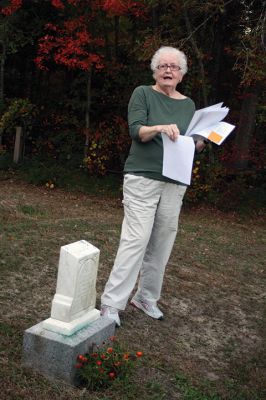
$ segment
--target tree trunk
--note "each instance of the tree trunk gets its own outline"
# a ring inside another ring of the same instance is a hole
[[[0,72],[0,112],[2,112],[4,108],[4,75],[5,69],[6,51],[6,45],[4,41],[5,40],[1,41],[2,51],[1,57]]]
[[[220,101],[219,96],[221,92],[221,84],[222,80],[220,79],[223,65],[223,58],[224,36],[224,31],[226,24],[226,17],[220,15],[219,19],[219,23],[215,27],[214,36],[213,55],[214,53],[213,62],[213,67],[211,75],[212,86],[211,95],[212,98],[211,101],[213,103]]]
[[[152,27],[153,31],[156,31],[158,29],[159,25],[159,5],[154,5],[151,7],[152,23]]]
[[[200,70],[200,77],[202,84],[203,105],[207,107],[207,92],[205,78],[205,73],[204,66],[202,60],[202,55],[200,50],[194,38],[194,36],[192,32],[192,29],[188,14],[187,9],[188,8],[184,7],[184,13],[186,26],[190,39],[189,39],[194,50],[199,64]]]
[[[84,154],[86,157],[87,153],[87,149],[89,144],[89,134],[90,122],[90,118],[91,98],[91,86],[92,70],[90,69],[88,73],[87,80],[87,100],[85,114],[85,134],[86,136],[84,148]]]
[[[114,50],[115,60],[118,61],[119,51],[118,49],[119,45],[119,16],[115,16],[114,19]]]
[[[6,51],[6,44],[4,40],[1,42],[2,48],[1,60],[0,67],[0,114],[3,112],[4,108],[4,75],[5,69]],[[0,128],[0,147],[2,144],[2,140],[3,132],[2,128]]]
[[[250,147],[250,143],[255,127],[256,112],[257,108],[259,93],[259,84],[254,85],[256,86],[246,88],[244,92],[244,98],[242,104],[240,118],[239,123],[237,126],[235,142],[237,147],[237,159],[234,165],[236,169],[243,169],[248,166]]]

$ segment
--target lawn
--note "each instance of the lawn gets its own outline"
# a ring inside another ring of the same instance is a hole
[[[37,187],[8,176],[0,181],[0,223],[1,319],[0,323],[1,341],[1,398],[34,400],[62,399],[121,400],[133,399],[146,400],[261,400],[266,398],[266,358],[265,219],[263,213],[240,215],[235,212],[227,213],[206,207],[184,208],[180,219],[179,232],[167,268],[160,306],[165,315],[164,321],[155,321],[130,306],[121,314],[122,327],[116,330],[117,340],[129,351],[142,351],[144,355],[130,382],[125,385],[118,383],[101,392],[89,392],[82,388],[73,388],[61,382],[51,382],[32,370],[23,368],[21,364],[22,344],[24,330],[49,317],[52,299],[55,292],[60,247],[81,239],[87,240],[101,250],[97,284],[97,304],[113,263],[118,244],[123,211],[120,196],[99,196],[66,191],[57,188]]]

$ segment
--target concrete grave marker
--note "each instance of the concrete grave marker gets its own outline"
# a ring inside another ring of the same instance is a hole
[[[100,311],[95,309],[96,297],[96,283],[100,251],[91,244],[84,240],[83,240],[61,247],[57,282],[56,293],[52,302],[51,317],[43,322],[43,327],[48,330],[68,336],[72,334],[86,325],[96,320],[100,317]]]
[[[100,345],[110,337],[114,335],[115,329],[115,322],[105,317],[100,318],[100,311],[95,309],[96,295],[96,282],[100,250],[84,240],[61,247],[60,254],[56,292],[52,302],[51,317],[24,331],[22,361],[23,365],[37,371],[50,379],[59,379],[76,386],[76,370],[75,366],[78,354],[83,354],[90,351],[96,345]]]

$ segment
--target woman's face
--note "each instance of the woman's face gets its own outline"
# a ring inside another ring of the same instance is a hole
[[[183,75],[181,71],[182,70],[174,70],[168,67],[166,70],[166,68],[160,69],[156,68],[154,75],[157,84],[162,88],[168,88],[170,87],[175,89],[178,83],[182,81]],[[159,66],[166,65],[170,66],[170,65],[179,67],[179,63],[178,59],[176,55],[172,53],[165,53],[160,57],[159,62]]]

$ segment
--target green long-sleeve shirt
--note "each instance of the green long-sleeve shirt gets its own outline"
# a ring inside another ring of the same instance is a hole
[[[152,179],[171,182],[180,183],[167,178],[162,175],[163,157],[163,144],[160,132],[148,142],[141,142],[139,136],[139,129],[143,126],[147,126],[177,124],[181,134],[184,135],[195,111],[195,104],[190,98],[178,99],[174,99],[154,90],[151,86],[139,86],[133,92],[128,105],[128,117],[129,131],[132,141],[130,151],[124,167],[124,172],[143,176]]]

